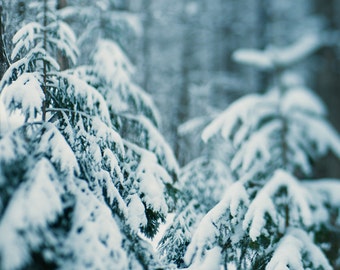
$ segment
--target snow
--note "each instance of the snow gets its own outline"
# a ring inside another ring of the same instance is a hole
[[[289,131],[286,135],[287,141],[290,151],[289,155],[289,159],[291,162],[292,166],[289,166],[289,169],[293,170],[295,169],[294,167],[300,168],[302,172],[306,174],[306,175],[310,175],[312,172],[312,166],[310,163],[309,157],[306,153],[306,149],[304,149],[304,144],[305,138],[301,138],[301,133],[303,133],[300,125],[292,125],[291,123],[289,130]]]
[[[275,57],[279,57],[274,60],[276,64],[277,62],[281,66],[287,67],[292,65],[300,61],[308,56],[314,52],[322,46],[322,41],[318,33],[310,33],[303,36],[293,44],[285,48],[275,50]]]
[[[16,160],[19,156],[23,156],[27,153],[26,150],[26,142],[22,139],[18,133],[14,133],[13,131],[9,132],[9,131],[3,135],[0,139],[0,163],[6,166],[10,164]],[[2,183],[5,179],[0,180]]]
[[[180,125],[179,126],[177,130],[178,134],[181,136],[191,135],[198,131],[199,130],[201,130],[203,126],[205,126],[208,121],[211,120],[209,116],[203,116],[201,117],[196,117],[189,120]]]
[[[139,86],[132,82],[131,78],[135,71],[135,68],[120,47],[114,42],[110,40],[102,39],[98,41],[96,50],[93,59],[96,72],[113,88],[103,94],[107,99],[109,107],[116,112],[124,111],[131,107],[136,109],[139,114],[144,114],[152,120],[156,126],[159,124],[160,120],[159,114],[150,95],[144,92]],[[129,106],[125,105],[124,103],[128,104]]]
[[[211,247],[214,243],[215,245],[216,238],[219,233],[219,231],[213,223],[211,219],[206,215],[202,220],[199,225],[193,236],[192,240],[188,247],[185,255],[184,260],[187,265],[191,264],[191,263],[195,256],[196,256],[200,257],[202,252],[205,247],[209,246]]]
[[[137,146],[127,141],[124,141],[124,145],[129,149],[126,152],[126,156],[130,156],[129,150],[133,152],[139,156],[139,160],[137,169],[133,172],[138,180],[138,191],[140,196],[141,196],[147,207],[166,215],[168,211],[168,207],[165,201],[164,194],[165,190],[164,187],[164,183],[171,183],[172,181],[171,177],[168,174],[163,167],[160,166],[157,162],[156,156],[151,152]]]
[[[266,267],[266,270],[287,270],[291,269],[298,270],[304,270],[301,251],[303,247],[304,243],[299,240],[293,236],[288,234],[281,239],[270,261]]]
[[[77,59],[78,52],[78,48],[73,43],[68,41],[69,40],[62,40],[61,37],[57,38],[55,38],[49,37],[48,39],[49,43],[54,45],[55,48],[57,48],[62,52],[63,52],[66,57],[71,60],[72,64],[75,64]]]
[[[140,192],[145,195],[144,200],[149,207],[157,211],[161,211],[163,213],[167,213],[167,207],[163,197],[164,191],[164,186],[160,183],[159,179],[164,179],[166,183],[169,180],[167,174],[163,170],[162,166],[157,166],[157,163],[153,155],[148,153],[144,153],[142,157],[138,168],[136,173],[140,178]],[[162,176],[166,175],[166,177]]]
[[[222,269],[220,267],[222,257],[221,254],[222,249],[219,247],[215,247],[211,249],[206,251],[206,254],[202,261],[197,261],[191,265],[188,269],[189,270],[208,270],[206,269],[213,270],[218,270]]]
[[[316,156],[321,156],[325,154],[330,150],[338,157],[340,157],[340,137],[336,130],[327,122],[322,118],[314,117],[308,114],[298,113],[300,112],[296,112],[289,118],[294,121],[303,128],[303,133],[306,140],[306,138],[310,141],[315,145],[314,147],[316,151]]]
[[[224,197],[220,203],[218,204],[222,206],[222,204],[226,203],[227,205],[230,204],[230,211],[231,215],[235,217],[238,213],[239,209],[239,207],[242,203],[246,205],[249,205],[249,200],[248,195],[242,183],[238,182],[233,184],[230,188],[228,188]]]
[[[16,78],[22,74],[26,73],[39,74],[32,72],[32,66],[37,59],[42,59],[47,63],[49,68],[52,69],[59,70],[59,65],[56,60],[49,55],[44,49],[39,47],[37,43],[37,47],[33,48],[22,58],[11,64],[9,68],[7,69],[0,82],[0,92],[3,91],[4,87],[11,84]],[[38,68],[34,71],[39,70],[40,67],[36,67]],[[39,78],[37,75],[37,79]],[[43,80],[38,80],[41,81]]]
[[[141,36],[143,33],[143,27],[140,16],[136,14],[134,14],[130,11],[126,12],[127,11],[118,11],[116,10],[112,12],[110,17],[113,22],[111,23],[118,23],[115,21],[119,21],[128,24],[129,28],[132,29],[137,36]]]
[[[137,110],[141,113],[143,113],[151,119],[156,126],[159,126],[160,122],[160,116],[158,111],[153,101],[151,96],[145,92],[142,88],[137,85],[133,83],[130,83],[129,86],[130,96],[129,98],[133,97],[133,103],[137,108]]]
[[[99,173],[99,177],[101,181],[99,189],[100,188],[101,189],[100,194],[102,191],[102,189],[106,189],[107,195],[108,204],[111,206],[117,207],[118,204],[119,212],[122,213],[126,218],[129,214],[128,213],[128,208],[124,200],[119,192],[119,191],[114,184],[114,179],[112,176],[111,177],[107,171],[101,170],[101,176]],[[99,194],[99,198],[103,195]]]
[[[132,229],[136,232],[138,232],[140,227],[145,226],[146,226],[147,222],[147,220],[145,216],[145,208],[141,200],[137,194],[135,194],[128,197],[129,202],[128,205],[128,214],[127,218],[130,225]]]
[[[233,60],[239,63],[255,66],[255,67],[266,70],[274,68],[273,67],[273,65],[272,60],[268,54],[268,52],[264,51],[263,52],[255,49],[237,49],[232,55]]]
[[[24,267],[31,259],[30,254],[30,249],[34,249],[41,244],[42,238],[38,236],[40,232],[48,227],[48,223],[53,222],[62,211],[62,204],[60,196],[60,191],[57,186],[58,184],[56,180],[57,175],[48,159],[42,158],[33,167],[25,182],[21,184],[12,197],[0,222],[0,233],[1,237],[0,246],[0,252],[2,260],[0,263],[1,269],[15,269]],[[24,236],[20,231],[26,232]]]
[[[307,233],[300,229],[294,228],[288,228],[286,233],[284,237],[279,242],[273,256],[270,261],[266,267],[266,270],[287,270],[292,269],[297,270],[301,270],[305,269],[305,268],[302,262],[302,256],[306,256],[308,257],[303,259],[306,260],[306,259],[312,263],[311,269],[323,269],[328,270],[332,269],[332,268],[325,256],[319,248],[315,245],[307,234]]]
[[[97,117],[93,117],[92,120],[92,127],[96,134],[96,140],[99,141],[103,140],[104,141],[114,142],[117,146],[117,148],[123,156],[124,154],[124,145],[121,137],[118,132],[108,126]]]
[[[73,224],[72,228],[64,244],[66,250],[72,251],[72,259],[63,261],[60,268],[65,269],[82,269],[90,267],[92,269],[111,269],[113,264],[117,270],[124,270],[128,269],[128,260],[127,255],[122,246],[123,236],[108,207],[97,199],[89,189],[85,181],[78,180],[76,192],[77,203],[74,211]]]
[[[271,160],[271,150],[270,139],[277,130],[281,128],[281,124],[278,120],[274,120],[263,126],[258,130],[253,132],[251,136],[241,147],[241,148],[234,157],[231,163],[231,168],[234,170],[241,166],[242,170],[246,171],[250,169],[251,165],[260,158],[262,162],[267,162]]]
[[[4,105],[2,100],[2,96],[0,93],[0,138],[9,128],[9,121],[6,109],[5,110],[5,105]]]
[[[217,236],[219,235],[218,223],[219,223],[221,219],[226,218],[228,208],[232,216],[242,215],[242,211],[240,211],[240,205],[242,204],[246,206],[249,204],[249,200],[248,195],[242,183],[238,181],[233,184],[227,189],[225,194],[221,201],[205,215],[194,234],[191,242],[188,247],[185,255],[184,260],[186,264],[190,264],[195,256],[200,256],[204,248],[209,247],[216,245]]]
[[[225,191],[225,188],[229,186],[233,183],[233,178],[229,169],[225,165],[225,163],[219,160],[208,157],[203,156],[193,160],[183,167],[179,176],[179,181],[175,183],[176,188],[177,188],[183,192],[187,193],[190,198],[208,207],[210,203],[214,204],[220,200]]]
[[[234,130],[239,122],[239,121],[243,122],[247,122],[247,118],[252,109],[262,102],[262,98],[260,95],[252,94],[240,99],[231,104],[231,105],[206,127],[202,133],[202,138],[205,143],[213,136],[217,134],[216,133],[220,132],[223,138],[229,138],[233,134]]]
[[[302,110],[306,113],[312,113],[320,116],[324,116],[327,114],[327,110],[323,102],[313,92],[306,88],[301,86],[296,86],[298,87],[293,87],[289,89],[283,98],[281,105],[281,109],[284,115],[289,116],[293,110]]]
[[[64,72],[60,75],[68,81],[69,86],[64,93],[72,100],[74,95],[77,101],[75,104],[79,106],[82,112],[86,112],[90,111],[93,115],[97,115],[103,121],[107,124],[111,122],[110,120],[110,116],[105,99],[95,88],[91,86],[81,79],[74,75],[70,75]]]
[[[340,207],[340,196],[339,192],[340,188],[340,179],[324,178],[326,179],[310,180],[307,181],[305,179],[302,183],[308,190],[312,191],[315,196],[321,196],[321,200],[327,204],[328,204],[333,207]]]
[[[276,193],[284,186],[287,190],[287,194],[289,199],[290,223],[295,223],[301,221],[306,226],[312,225],[313,221],[311,207],[312,199],[307,191],[293,176],[279,168],[272,177],[258,193],[255,198],[251,203],[245,217],[243,224],[244,231],[249,227],[249,235],[254,242],[261,234],[266,225],[265,218],[265,214],[268,213],[274,221],[276,219],[276,210],[273,201]]]
[[[43,34],[42,33],[43,28],[39,23],[35,22],[31,22],[26,24],[21,28],[17,31],[12,40],[13,44],[15,44],[15,45],[12,51],[11,58],[13,60],[18,56],[19,56],[20,51],[24,48],[29,51],[30,46],[33,45],[35,39],[40,38],[42,38]]]
[[[123,176],[119,166],[119,163],[117,157],[111,149],[107,148],[105,148],[103,152],[103,158],[107,167],[108,167],[111,175],[114,175],[115,172],[116,174],[121,181],[123,180]]]
[[[79,170],[78,162],[71,148],[65,140],[63,136],[59,131],[54,125],[49,123],[45,123],[47,130],[43,134],[40,141],[38,151],[43,152],[49,151],[51,156],[51,161],[56,163],[59,167],[61,172],[73,175],[74,172],[79,174]]]
[[[254,49],[239,49],[234,52],[232,56],[236,62],[257,67],[257,68],[265,70],[271,70],[273,69],[292,66],[295,63],[300,61],[317,50],[323,45],[321,39],[317,33],[311,33],[303,36],[297,41],[289,46],[282,48],[272,46],[262,51]]]
[[[125,117],[128,121],[132,121],[137,123],[138,127],[142,129],[142,131],[137,131],[141,133],[144,131],[146,133],[146,137],[145,142],[141,142],[141,146],[152,152],[156,155],[158,161],[164,168],[170,172],[174,172],[176,175],[179,174],[179,167],[178,163],[170,146],[158,130],[149,119],[142,115],[133,116],[135,115],[126,114]]]
[[[42,103],[44,99],[44,94],[42,90],[39,82],[34,73],[24,73],[15,81],[10,85],[5,87],[5,88],[1,94],[1,97],[4,104],[9,111],[12,111],[18,108],[21,108],[27,119],[35,119],[37,113],[41,111]]]
[[[243,229],[246,230],[249,226],[249,235],[252,240],[256,241],[258,237],[262,234],[266,224],[265,214],[269,214],[269,215],[274,221],[276,217],[275,207],[270,197],[265,191],[261,190],[254,200],[252,201],[246,214],[243,223]]]
[[[135,72],[135,68],[122,50],[117,43],[111,40],[102,39],[97,42],[97,48],[93,58],[96,65],[97,72],[103,77],[104,77],[106,81],[111,82],[122,84],[124,82],[129,81],[129,77]]]
[[[72,45],[72,43],[75,44],[77,40],[77,39],[74,32],[73,31],[67,24],[62,21],[58,21],[59,31],[60,38],[64,40],[69,41]]]

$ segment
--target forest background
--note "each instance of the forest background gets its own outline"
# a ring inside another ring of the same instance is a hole
[[[340,5],[337,0],[329,0],[326,4],[323,0],[280,1],[258,0],[199,0],[195,1],[139,0],[119,0],[115,1],[116,9],[131,12],[129,16],[134,27],[133,31],[117,36],[138,71],[136,80],[153,98],[163,118],[161,129],[162,133],[171,145],[180,164],[183,165],[199,155],[203,147],[198,135],[196,139],[190,138],[186,131],[196,125],[204,125],[236,99],[250,92],[264,93],[271,85],[273,77],[271,73],[235,63],[232,58],[233,52],[240,48],[252,48],[263,49],[273,46],[282,47],[292,44],[302,35],[325,31],[338,31],[340,23],[339,13]],[[339,76],[339,48],[331,42],[293,68],[303,75],[308,86],[316,92],[328,106],[330,122],[339,130],[340,124],[338,117],[340,105],[338,90]],[[10,52],[11,38],[17,29],[29,15],[26,11],[27,1],[4,1],[2,11],[2,28],[5,48]],[[334,160],[330,158],[317,165],[321,175],[326,171],[329,176],[339,176],[339,169]],[[71,2],[72,6],[87,7],[86,0]],[[197,120],[189,126],[180,126],[193,118]],[[67,6],[67,0],[59,0],[60,8]],[[80,36],[85,29],[76,29],[75,30]],[[82,63],[81,55],[77,62]]]
[[[311,54],[289,67],[289,71],[303,79],[305,85],[316,92],[328,107],[328,118],[336,130],[340,130],[339,112],[340,38],[340,1],[304,0],[299,1],[241,0],[126,0],[100,1],[96,4],[89,0],[58,0],[56,12],[75,32],[80,53],[65,49],[69,44],[69,34],[66,30],[64,45],[52,39],[51,47],[62,72],[68,69],[78,53],[76,68],[68,73],[53,71],[47,75],[46,68],[47,59],[43,60],[46,88],[46,76],[62,76],[70,89],[77,89],[78,82],[69,79],[70,74],[84,77],[90,85],[101,88],[98,78],[105,80],[112,86],[127,85],[126,93],[118,93],[129,100],[132,95],[133,110],[140,109],[150,123],[137,116],[121,113],[131,100],[121,106],[104,93],[112,123],[107,126],[119,131],[127,156],[120,155],[119,150],[115,149],[118,161],[115,170],[110,171],[114,178],[121,172],[122,179],[138,182],[137,192],[132,194],[129,186],[115,182],[119,208],[110,205],[112,213],[120,227],[124,243],[128,242],[124,248],[133,254],[134,241],[142,243],[135,233],[140,231],[148,237],[154,236],[167,211],[172,211],[173,206],[169,176],[175,183],[179,178],[190,179],[191,175],[178,174],[176,160],[181,168],[200,156],[226,161],[225,149],[218,143],[209,142],[210,133],[204,143],[201,131],[226,108],[236,100],[249,94],[263,94],[278,84],[277,76],[283,70],[272,68],[259,69],[264,58],[253,59],[253,65],[241,65],[235,51],[244,48],[258,49],[254,56],[264,55],[268,51],[280,53],[280,48],[285,48],[306,37],[316,37],[320,42],[313,49]],[[22,56],[24,45],[20,44],[20,34],[13,43],[12,38],[19,29],[35,17],[30,5],[37,1],[3,0],[1,4],[0,76],[5,75],[2,84],[4,97],[14,89],[6,86],[12,84],[17,71],[12,64]],[[80,176],[88,181],[90,190],[107,204],[112,204],[106,181],[92,187],[91,178],[101,179],[95,171],[91,171],[91,163],[86,160],[86,151],[94,155],[94,161],[98,157],[91,147],[97,144],[101,147],[107,143],[117,146],[119,140],[114,136],[107,138],[108,142],[90,140],[92,146],[79,153],[64,125],[73,125],[72,111],[68,108],[47,108],[59,118],[57,125],[74,151],[78,163],[82,166]],[[331,154],[317,161],[312,160],[314,154],[306,153],[314,167],[313,178],[340,178],[340,170],[338,158]],[[100,98],[92,105],[87,100],[89,91],[83,96],[71,97],[69,102],[88,110],[106,123],[107,117],[100,110],[92,109],[101,102]],[[105,67],[108,62],[100,51],[109,48],[117,54],[116,67],[122,65],[123,76],[114,77]],[[141,182],[152,175],[164,193],[156,199],[145,195],[156,194],[152,187]],[[141,244],[142,248],[136,252],[135,258],[146,270],[149,262],[147,248]],[[203,202],[196,223],[218,201],[211,192],[212,206]],[[152,98],[160,113],[160,122],[152,109],[152,103],[136,85],[140,85]],[[153,124],[158,128],[174,152],[175,160],[160,135],[154,136]],[[106,172],[110,166],[105,163],[108,157],[102,148],[103,156],[97,165]],[[2,171],[6,184],[8,157],[3,154]],[[3,192],[16,203],[13,190],[3,185]],[[198,195],[185,188],[178,193],[183,193],[182,204],[187,199],[184,190],[188,191],[189,197]],[[129,132],[140,125],[147,130],[146,134]],[[99,134],[98,122],[94,121],[88,129]],[[93,70],[81,70],[81,66],[94,61]],[[145,210],[144,216],[135,217],[139,206]],[[156,154],[157,160],[145,154],[144,148]],[[118,46],[113,45],[101,40],[102,36],[115,42]],[[1,231],[5,229],[7,216],[3,215]],[[170,260],[183,267],[184,259]],[[332,262],[334,267],[340,265],[335,254]],[[38,112],[29,111],[25,121]],[[63,56],[58,49],[58,45],[65,46]],[[336,236],[332,241],[337,249],[338,230]],[[79,176],[75,166],[69,173]],[[285,175],[268,170],[268,175]],[[67,220],[67,203],[62,216]],[[35,246],[31,247],[29,236],[27,247],[32,248],[34,257]],[[42,107],[55,103],[45,100]],[[98,48],[94,49],[93,40],[98,40]],[[124,205],[123,200],[127,207],[126,213],[119,207]],[[143,164],[142,174],[135,168]],[[216,185],[212,190],[217,189],[220,183],[216,176]],[[131,260],[128,265],[132,270],[135,262]],[[25,102],[14,96],[13,102]],[[0,251],[7,251],[3,241]],[[177,239],[176,231],[169,239]],[[11,103],[7,101],[6,106],[11,110]],[[147,141],[158,137],[155,143]],[[159,169],[158,165],[163,166],[166,171]],[[58,261],[64,255],[57,254]],[[40,44],[32,39],[31,44]],[[132,159],[136,164],[128,165]],[[51,158],[51,163],[59,160]],[[46,112],[42,111],[43,121]],[[44,260],[49,256],[43,253]],[[106,12],[109,7],[113,13]],[[73,128],[79,128],[78,122]],[[29,45],[24,44],[29,52]],[[52,164],[57,169],[59,164]],[[209,243],[203,248],[210,248]],[[114,30],[109,27],[112,22]],[[2,148],[6,141],[4,136]],[[11,52],[14,58],[10,59]]]

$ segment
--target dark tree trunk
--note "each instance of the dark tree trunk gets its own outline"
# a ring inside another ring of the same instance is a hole
[[[328,47],[321,50],[316,56],[317,66],[312,77],[314,79],[313,88],[326,104],[328,108],[330,122],[334,125],[338,132],[340,131],[340,122],[339,118],[340,112],[340,97],[339,93],[340,63],[339,55],[337,52],[338,48],[334,46],[335,47]],[[340,5],[338,0],[330,0],[327,5],[321,0],[315,0],[315,11],[328,19],[328,26],[329,30],[338,31],[340,28],[340,22],[338,14],[336,12]],[[333,157],[324,160],[321,164],[317,164],[318,168],[317,174],[321,177],[336,177],[340,178],[340,170],[339,161]]]
[[[181,75],[181,83],[178,103],[179,105],[177,115],[177,124],[179,125],[183,123],[188,120],[189,116],[190,97],[189,90],[190,79],[189,77],[190,69],[190,65],[192,58],[192,47],[194,43],[192,39],[192,26],[189,21],[186,12],[186,5],[188,1],[184,1],[183,6],[182,16],[183,30],[182,34],[181,63],[180,71]],[[175,154],[180,164],[182,165],[186,162],[185,152],[183,147],[181,147],[181,141],[185,138],[181,138],[178,134],[175,143]],[[187,146],[187,142],[182,142],[184,144]]]
[[[313,87],[318,94],[326,104],[328,108],[330,121],[335,127],[338,132],[340,131],[340,122],[339,118],[340,112],[340,94],[339,90],[340,66],[339,48],[334,46],[322,49],[317,56],[317,66],[312,77],[314,80]],[[340,2],[336,0],[327,1],[327,5],[323,0],[314,0],[315,12],[320,14],[328,20],[328,25],[329,30],[339,31],[340,27],[340,20],[339,16],[340,6]],[[334,269],[340,269],[340,263],[338,259],[340,246],[340,229],[336,222],[339,212],[334,214],[333,223],[334,228],[329,234],[325,236],[331,243],[331,248],[327,253]],[[316,165],[316,177],[318,178],[329,177],[340,178],[340,172],[339,159],[334,157],[333,155],[330,155]]]
[[[151,93],[150,81],[151,79],[151,71],[150,62],[152,62],[151,57],[151,42],[150,32],[152,25],[152,19],[151,8],[152,0],[144,0],[144,9],[143,28],[144,32],[143,43],[143,68],[144,72],[143,85],[144,90],[150,93]]]
[[[1,79],[8,68],[9,66],[9,64],[6,52],[6,48],[4,42],[3,36],[4,32],[3,17],[3,6],[1,1],[0,3],[0,79]]]
[[[61,9],[67,6],[67,0],[58,0],[57,5],[56,9],[57,7],[57,9]]]
[[[266,0],[257,0],[257,30],[258,28],[257,35],[257,45],[258,49],[264,49],[269,42],[270,44],[270,40],[268,40],[268,35],[267,31],[269,20],[270,20],[268,12],[268,6],[270,5],[270,1]],[[258,73],[257,90],[259,93],[263,93],[268,89],[269,85],[269,78],[268,74],[262,71],[259,71]]]
[[[60,68],[60,70],[65,70],[69,68],[70,67],[69,62],[67,58],[62,52],[58,51],[57,53],[57,57]],[[56,8],[59,9],[65,8],[67,5],[67,0],[58,0]]]

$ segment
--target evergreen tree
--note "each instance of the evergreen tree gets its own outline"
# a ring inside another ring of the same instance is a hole
[[[140,195],[147,209],[146,224],[141,220],[143,227],[142,231],[149,237],[153,237],[156,233],[160,222],[165,221],[166,212],[174,207],[174,201],[175,191],[172,186],[172,182],[177,179],[178,170],[178,164],[168,144],[157,129],[160,121],[158,112],[150,96],[132,80],[135,73],[135,68],[118,42],[124,43],[124,35],[119,35],[122,27],[136,29],[138,24],[132,19],[132,15],[126,12],[115,9],[115,5],[106,1],[99,1],[92,7],[99,12],[99,16],[92,16],[88,17],[90,24],[97,27],[98,33],[97,37],[82,35],[85,40],[91,39],[96,45],[91,52],[90,64],[77,68],[74,73],[98,90],[106,99],[112,123],[124,140],[125,154],[125,163],[130,163],[130,160],[140,159],[140,168],[135,171],[141,174],[136,176],[131,170],[121,169],[133,184],[137,180],[147,178],[151,181],[156,180],[149,186],[165,186],[165,190],[153,195],[156,199],[162,193],[167,201],[161,203],[168,206],[166,208],[162,207],[162,211],[155,211],[156,209],[149,208],[150,204],[147,200],[153,196],[144,196],[143,191]],[[70,7],[67,13],[73,14],[75,7]],[[86,7],[83,14],[87,16]],[[121,36],[118,41],[116,36]],[[135,192],[131,188],[129,192]],[[133,29],[128,32],[135,32]]]
[[[173,203],[171,199],[165,200],[166,185],[170,187],[173,179],[163,167],[161,161],[150,151],[121,137],[116,125],[111,122],[112,108],[108,106],[97,85],[92,86],[79,78],[79,72],[69,70],[61,72],[55,59],[59,52],[63,53],[72,64],[76,61],[77,52],[73,31],[55,14],[55,2],[46,0],[41,3],[34,2],[32,6],[37,12],[37,22],[29,23],[19,30],[13,39],[15,46],[11,56],[14,61],[6,72],[1,82],[1,111],[7,114],[9,118],[1,118],[1,125],[7,127],[1,130],[0,149],[0,191],[1,195],[0,230],[1,235],[7,235],[0,240],[0,261],[2,269],[44,269],[49,268],[72,269],[109,269],[113,266],[117,269],[153,269],[159,264],[149,244],[139,236],[141,230],[147,236],[152,237]],[[148,144],[157,154],[158,144]],[[172,157],[171,151],[167,149],[164,154]],[[114,107],[119,106],[119,102],[110,104]],[[176,166],[176,161],[172,159],[172,165]]]
[[[278,84],[266,94],[253,94],[244,97],[234,103],[206,127],[202,135],[203,140],[207,141],[217,134],[221,135],[233,148],[230,166],[237,181],[226,189],[222,199],[205,215],[195,232],[184,258],[190,269],[219,269],[222,265],[226,270],[231,264],[240,269],[333,269],[326,255],[330,240],[325,238],[334,220],[333,215],[339,216],[339,201],[334,191],[339,188],[339,180],[327,180],[299,181],[313,174],[313,164],[331,150],[339,159],[340,155],[340,140],[338,134],[326,120],[326,107],[315,94],[304,86],[297,74],[288,73],[287,69],[319,47],[323,43],[315,37],[304,37],[294,45],[286,49],[261,52],[251,51],[242,51],[237,53],[236,57],[239,61],[273,70]]]
[[[205,144],[202,142],[200,134],[202,128],[206,126],[213,118],[210,116],[206,117],[199,117],[189,120],[179,127],[179,135],[188,137],[196,147],[195,151],[200,155],[181,169],[178,182],[174,184],[178,191],[176,208],[173,214],[173,218],[166,229],[158,245],[158,251],[162,260],[168,263],[174,268],[178,267],[180,268],[185,267],[184,258],[185,252],[200,221],[215,204],[222,198],[223,192],[234,180],[230,170],[225,164],[228,159],[226,156],[226,144],[222,144],[222,139],[218,136]]]
[[[203,156],[192,161],[181,169],[178,183],[175,185],[178,190],[178,199],[173,220],[167,228],[158,245],[158,250],[162,260],[166,263],[175,264],[173,267],[177,267],[181,268],[185,266],[183,259],[187,246],[191,242],[192,236],[199,223],[206,213],[220,200],[224,190],[228,183],[228,179],[231,179],[230,174],[223,162]]]

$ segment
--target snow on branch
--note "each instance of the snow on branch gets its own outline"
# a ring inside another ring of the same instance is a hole
[[[277,246],[273,256],[266,267],[266,270],[302,270],[307,268],[306,263],[304,266],[303,261],[307,261],[312,265],[308,266],[312,269],[320,269],[329,270],[333,269],[325,256],[318,246],[316,246],[306,232],[296,228],[288,228],[288,229],[285,235],[280,241]],[[304,256],[304,260],[302,259]]]
[[[232,104],[205,128],[202,134],[203,141],[207,142],[210,138],[214,136],[220,132],[223,138],[232,138],[237,129],[240,124],[248,122],[248,119],[254,111],[254,108],[259,107],[262,102],[262,97],[256,94],[252,94],[242,98],[236,101]]]
[[[44,124],[45,129],[40,140],[39,146],[37,151],[42,153],[45,152],[49,153],[51,161],[57,165],[58,165],[60,172],[68,174],[79,173],[79,167],[78,162],[74,154],[74,153],[62,134],[60,132],[54,125],[49,123]]]
[[[289,116],[292,111],[302,111],[309,114],[312,114],[324,117],[327,115],[327,109],[325,105],[319,97],[315,93],[304,86],[294,74],[286,73],[281,78],[283,86],[288,89],[287,93],[284,96],[281,102],[281,110],[285,115]]]
[[[1,94],[1,98],[8,111],[12,112],[20,108],[27,119],[34,120],[39,112],[41,111],[42,103],[44,99],[44,95],[39,81],[36,77],[40,77],[38,73],[24,73],[15,81],[10,85],[4,88]]]
[[[308,56],[320,48],[324,43],[319,34],[312,33],[301,37],[297,42],[285,48],[271,47],[263,51],[254,49],[240,49],[234,52],[233,58],[236,62],[257,67],[257,68],[265,70],[272,70],[278,68],[286,68],[300,61]]]
[[[81,79],[74,75],[71,75],[66,72],[62,72],[59,76],[56,77],[51,85],[54,87],[52,92],[50,94],[61,97],[60,98],[64,101],[68,100],[69,103],[73,104],[75,110],[80,110],[78,111],[88,113],[91,115],[96,115],[105,123],[109,126],[110,120],[110,116],[106,101],[102,95],[95,88],[91,86]],[[60,87],[64,83],[64,88]]]
[[[312,192],[313,192],[314,196],[319,197],[321,197],[321,201],[330,206],[336,208],[336,207],[340,207],[340,197],[339,193],[340,187],[340,179],[324,178],[326,179],[310,180],[305,180],[301,183],[307,188]]]
[[[313,117],[306,113],[302,113],[296,112],[292,114],[290,119],[300,126],[300,134],[305,134],[306,138],[313,147],[317,156],[321,156],[325,154],[329,151],[331,151],[340,159],[340,137],[338,133],[331,124],[326,121],[322,118]]]
[[[114,110],[123,106],[119,102],[127,103],[127,109],[137,111],[138,114],[143,114],[149,118],[157,127],[160,122],[160,117],[158,112],[150,95],[144,92],[139,86],[132,82],[131,76],[135,73],[135,68],[120,47],[114,41],[102,39],[98,42],[96,50],[93,58],[94,62],[95,70],[99,76],[103,78],[111,87],[107,92],[102,94],[108,99],[109,106]],[[121,100],[117,102],[117,93]]]
[[[222,161],[208,157],[199,157],[190,162],[181,169],[179,180],[176,184],[177,188],[182,191],[185,206],[190,200],[196,200],[205,207],[212,207],[220,200],[225,191],[225,188],[233,183],[233,179],[229,169],[225,165]]]
[[[271,152],[272,145],[271,144],[271,138],[276,131],[280,129],[281,124],[278,120],[276,121],[272,121],[262,127],[258,130],[254,132],[246,142],[242,144],[240,148],[235,155],[232,160],[231,165],[231,169],[235,170],[240,167],[241,167],[243,171],[248,171],[255,163],[260,161],[265,163],[270,161],[272,157]]]
[[[272,177],[258,193],[250,205],[243,222],[243,229],[246,230],[249,228],[249,235],[254,242],[261,234],[262,234],[266,224],[265,218],[265,214],[269,214],[273,220],[277,220],[276,211],[273,200],[280,189],[285,188],[287,192],[288,197],[291,202],[290,211],[290,218],[289,223],[294,224],[300,221],[306,226],[312,225],[312,221],[311,198],[303,186],[298,183],[297,179],[288,173],[282,170],[277,170]]]
[[[42,39],[43,37],[43,26],[40,24],[36,22],[32,22],[25,24],[14,36],[12,41],[15,45],[12,51],[11,58],[13,61],[18,55],[24,48],[27,52],[36,40],[38,38]]]
[[[102,39],[97,42],[97,47],[93,59],[96,64],[97,73],[102,76],[106,81],[110,82],[110,81],[114,82],[128,80],[129,77],[134,74],[135,68],[130,61],[126,55],[117,43],[111,40]],[[127,75],[119,77],[111,76],[122,70],[125,73],[118,73]]]
[[[127,185],[129,196],[128,198],[131,209],[131,204],[138,207],[138,209],[144,209],[152,211],[161,219],[165,217],[168,211],[168,206],[165,194],[165,184],[172,183],[172,179],[165,169],[158,164],[156,156],[151,152],[134,144],[124,140],[125,150],[125,165],[122,172],[128,175],[123,184],[124,186]],[[132,217],[132,220],[128,220],[128,223],[134,228],[145,227],[145,220],[138,214],[139,218]],[[150,224],[151,228],[149,228],[151,231],[150,236],[153,237],[155,232],[153,226],[157,225],[157,217],[155,223],[156,224]],[[138,195],[139,202],[136,201],[137,197],[134,196],[134,194]],[[147,211],[143,211],[145,216]]]
[[[221,201],[205,215],[194,234],[191,242],[188,248],[184,258],[186,264],[190,264],[193,259],[196,256],[200,257],[204,249],[212,247],[216,245],[217,236],[220,234],[218,224],[222,222],[223,219],[228,219],[229,217],[228,212],[233,217],[237,217],[242,218],[243,216],[242,211],[240,207],[249,205],[249,198],[244,186],[241,182],[236,182],[227,189],[225,194]]]
[[[72,227],[64,244],[65,250],[72,250],[72,260],[63,260],[61,263],[61,268],[66,269],[74,268],[77,269],[84,269],[90,266],[97,269],[109,269],[114,265],[116,269],[122,270],[127,269],[128,261],[127,254],[122,245],[123,237],[120,229],[116,221],[112,217],[112,213],[105,203],[98,199],[89,188],[87,182],[79,179],[76,182],[77,187],[75,193],[77,200],[74,211],[73,222]]]
[[[23,268],[32,260],[30,252],[44,243],[39,231],[45,231],[50,224],[54,222],[62,211],[62,202],[60,196],[60,189],[57,184],[61,185],[57,179],[58,177],[57,173],[51,164],[46,158],[41,158],[34,166],[25,180],[15,192],[0,222],[0,233],[1,237],[0,246],[0,254],[1,258],[0,265],[1,269],[14,269]],[[25,234],[20,233],[25,231]]]
[[[222,249],[217,246],[213,248],[208,250],[207,249],[205,256],[201,259],[203,260],[196,261],[188,268],[186,269],[191,270],[207,270],[205,269],[214,270],[219,270],[221,269],[220,262],[222,258]]]
[[[169,145],[161,134],[158,130],[148,118],[142,115],[135,116],[130,114],[124,114],[119,117],[121,117],[128,121],[123,121],[122,125],[129,125],[125,128],[130,128],[134,131],[133,134],[127,134],[126,136],[131,141],[148,150],[154,153],[157,157],[157,159],[162,166],[172,174],[179,175],[179,166],[175,157]],[[138,133],[138,136],[132,136]]]
[[[59,70],[59,65],[56,60],[49,55],[44,49],[40,48],[34,48],[28,52],[26,56],[10,65],[10,66],[6,71],[0,82],[0,93],[6,85],[10,85],[14,81],[20,76],[25,73],[38,72],[40,68],[39,62],[45,62],[49,70]]]

